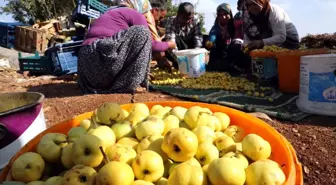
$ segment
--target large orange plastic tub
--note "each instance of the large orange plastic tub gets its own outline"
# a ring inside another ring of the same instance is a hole
[[[276,57],[276,53],[275,52],[263,51],[251,51],[250,54],[251,57],[255,57],[268,58],[268,57],[272,58]]]
[[[313,49],[309,50],[296,50],[292,51],[280,52],[276,55],[278,68],[278,73],[279,87],[280,91],[284,92],[295,93],[299,93],[300,75],[300,62],[301,56],[311,55],[324,54],[329,53],[329,50],[325,49]]]
[[[212,104],[188,102],[173,101],[171,102],[148,102],[146,103],[150,109],[154,105],[161,104],[159,105],[172,107],[179,106],[189,108],[196,105],[209,108],[212,112],[223,112],[229,115],[231,119],[231,125],[235,125],[243,127],[247,133],[254,133],[259,135],[271,143],[272,151],[271,159],[275,161],[282,166],[282,168],[286,176],[286,181],[283,185],[303,185],[303,180],[302,167],[296,156],[295,151],[289,142],[282,135],[269,125],[263,121],[243,112],[222,106]],[[38,135],[28,143],[10,160],[9,164],[5,167],[0,176],[0,182],[11,179],[10,170],[13,163],[19,156],[26,152],[35,151],[36,146],[40,140],[42,136],[48,133],[62,133],[66,134],[72,127],[78,126],[81,120],[92,117],[92,111],[78,116],[68,121],[56,125],[46,130]],[[129,111],[133,104],[126,104],[121,107]]]

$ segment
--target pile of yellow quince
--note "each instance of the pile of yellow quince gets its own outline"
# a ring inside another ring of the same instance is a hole
[[[222,112],[213,112],[207,108],[196,106],[187,109],[183,107],[164,107],[157,104],[150,109],[144,103],[135,103],[129,113],[121,108],[119,104],[113,103],[105,103],[94,112],[92,118],[80,121],[80,126],[70,129],[67,135],[59,133],[49,133],[43,136],[37,146],[36,151],[23,154],[13,162],[10,175],[13,181],[17,181],[31,185],[155,185],[252,185],[261,184],[266,185],[283,184],[286,178],[279,164],[269,159],[272,151],[270,143],[256,134],[247,134],[242,127],[230,124],[230,117]],[[61,166],[63,171],[59,174],[49,173],[56,170],[56,166]]]

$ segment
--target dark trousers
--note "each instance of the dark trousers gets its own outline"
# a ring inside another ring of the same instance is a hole
[[[239,43],[231,43],[231,44],[225,47],[217,48],[213,48],[210,52],[210,59],[206,70],[209,71],[226,72],[230,72],[249,73],[250,71],[251,61],[249,56],[243,53],[242,49],[242,45]]]

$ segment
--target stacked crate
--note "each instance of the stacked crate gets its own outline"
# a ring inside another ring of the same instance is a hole
[[[0,22],[0,46],[8,48],[12,48],[14,47],[15,33],[15,27],[17,26],[24,25],[21,23],[16,22],[12,23],[4,22]]]
[[[79,0],[78,3],[77,9],[77,13],[88,16],[89,18],[93,18],[93,19],[97,18],[102,14],[107,11],[109,7],[101,2],[100,2],[96,0]]]
[[[22,26],[18,26],[20,27],[16,27],[15,32],[16,37],[15,42],[15,48],[19,50],[31,53],[37,52],[39,53],[43,53],[47,48],[48,43],[47,36],[48,34],[46,30],[42,30],[34,29],[30,27]]]
[[[70,42],[61,44],[57,44],[56,46],[48,48],[45,52],[45,56],[40,56],[38,52],[35,53],[35,56],[32,56],[23,58],[19,52],[19,63],[21,71],[28,71],[34,74],[42,74],[59,75],[75,73],[77,72],[77,53],[80,48],[83,41],[76,41],[74,42]]]

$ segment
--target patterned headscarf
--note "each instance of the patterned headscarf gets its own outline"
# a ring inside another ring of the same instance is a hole
[[[118,0],[119,5],[123,5],[128,7],[134,9],[143,14],[148,12],[152,9],[150,4],[149,0]]]
[[[270,0],[246,0],[246,3],[253,3],[261,7],[262,8],[261,12],[257,15],[252,14],[250,13],[249,12],[247,16],[244,16],[244,31],[247,36],[251,39],[257,39],[257,40],[261,39],[259,35],[264,34],[271,31],[269,27],[269,15],[271,6],[270,5]],[[271,35],[271,32],[267,34]]]

